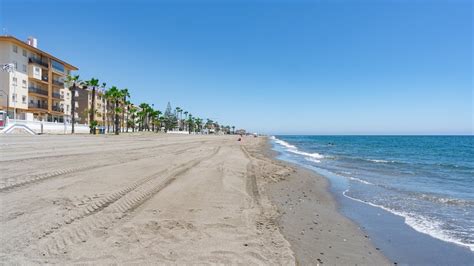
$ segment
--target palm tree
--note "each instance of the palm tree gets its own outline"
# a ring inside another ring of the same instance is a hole
[[[130,123],[132,126],[132,131],[135,132],[135,120],[138,109],[134,106],[132,104],[129,110],[129,114],[130,113],[132,119]],[[128,131],[128,126],[127,128],[127,133]],[[128,122],[127,123],[128,125]]]
[[[189,133],[190,135],[192,131],[194,131],[195,124],[195,120],[190,113],[189,116],[187,120],[187,129]]]
[[[212,129],[214,124],[214,121],[208,118],[205,124],[205,126],[208,131],[208,133],[210,133],[210,129]]]
[[[76,91],[79,87],[83,85],[83,82],[79,79],[79,75],[75,75],[75,76],[68,75],[66,78],[65,82],[69,87],[71,91],[72,96],[71,99],[71,121],[72,127],[71,134],[74,134],[75,116],[75,102],[76,104],[75,97]]]
[[[162,112],[158,110],[156,110],[155,113],[155,121],[157,125],[157,133],[160,129],[161,131],[161,123],[160,119]]]
[[[139,128],[140,131],[143,131],[145,128],[145,121],[148,116],[149,109],[152,108],[146,103],[141,103],[139,106],[140,110],[141,109],[138,113],[139,118],[140,118],[141,124]]]
[[[159,119],[160,131],[164,124],[165,126],[166,124],[166,118],[167,120],[166,116],[160,116]],[[166,131],[166,126],[165,128],[165,133]]]
[[[126,132],[130,131],[129,130],[128,122],[129,120],[130,110],[131,106],[131,102],[127,100],[124,104],[125,107],[127,111],[126,116],[125,122],[126,124]]]
[[[149,116],[151,121],[152,127],[152,132],[155,132],[155,125],[158,130],[158,125],[160,120],[159,120],[161,113],[159,110],[154,110],[151,108],[150,107]]]
[[[180,123],[180,129],[179,129],[180,131],[183,130],[184,126],[184,122],[182,118],[182,115],[184,110],[180,108],[179,112],[180,114],[180,121],[179,119]]]
[[[184,130],[187,131],[187,127],[190,125],[187,125],[188,115],[189,112],[187,111],[184,112],[185,117]]]
[[[101,96],[103,100],[103,113],[102,118],[103,122],[102,127],[105,129],[106,118],[107,114],[106,109],[107,105],[105,100],[106,100],[105,94],[106,90],[106,82],[102,83],[101,88],[102,89]]]
[[[89,117],[90,128],[90,132],[91,134],[95,134],[96,125],[97,123],[94,116],[96,111],[95,108],[95,100],[96,90],[98,86],[99,88],[99,80],[94,78],[90,78],[92,79],[85,82],[85,83],[88,88],[92,88],[92,95],[90,112]]]
[[[104,94],[104,98],[106,99],[107,111],[107,131],[109,134],[110,130],[110,120],[113,120],[113,115],[112,104],[113,98],[110,89],[107,89]],[[114,130],[114,124],[113,126],[113,132]]]
[[[180,124],[179,114],[182,109],[180,107],[176,107],[175,109],[176,117],[178,121],[178,130],[179,130],[181,126],[180,127],[181,122]]]
[[[195,123],[197,127],[197,131],[201,132],[202,128],[202,124],[203,120],[202,118],[196,118],[195,121]]]
[[[125,105],[127,101],[127,97],[130,97],[130,94],[127,88],[120,90],[123,96],[122,107],[122,124],[125,120]],[[124,131],[123,127],[122,129],[122,133]]]
[[[122,100],[123,100],[123,92],[115,87],[117,86],[112,86],[108,91],[110,95],[111,99],[111,100],[114,104],[114,112],[115,116],[114,120],[115,128],[115,135],[119,135],[120,129],[120,119],[119,114],[121,111],[120,105]]]

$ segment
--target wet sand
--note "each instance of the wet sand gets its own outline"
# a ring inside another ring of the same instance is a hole
[[[328,182],[326,178],[314,172],[280,160],[273,159],[273,163],[281,168],[288,170],[285,176],[276,182],[268,182],[266,191],[272,201],[278,209],[280,215],[277,221],[281,232],[290,243],[298,264],[305,265],[325,264],[336,265],[392,265],[371,242],[368,235],[355,224],[340,213],[336,202],[328,190]],[[261,154],[268,158],[275,158],[276,152],[272,151],[270,145],[267,141],[261,148]]]
[[[0,205],[2,209],[0,227],[0,263],[85,263],[94,264],[117,263],[170,263],[187,264],[210,263],[270,264],[291,265],[296,263],[309,264],[379,264],[387,262],[370,244],[357,227],[336,212],[334,201],[327,194],[323,181],[295,167],[278,162],[269,157],[266,138],[245,137],[243,143],[236,141],[236,136],[194,136],[143,134],[126,134],[119,136],[0,136]]]

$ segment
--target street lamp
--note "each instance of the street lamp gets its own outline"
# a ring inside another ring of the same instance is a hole
[[[14,69],[14,65],[13,63],[9,63],[7,64],[2,64],[1,66],[1,70],[10,73],[12,73]],[[0,90],[5,93],[6,93],[7,99],[7,110],[6,115],[8,119],[9,117],[8,113],[9,111],[9,101],[10,97],[9,93],[9,89],[8,87],[8,91]],[[14,118],[15,120],[15,115]]]

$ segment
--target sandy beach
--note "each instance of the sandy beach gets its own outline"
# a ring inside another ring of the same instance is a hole
[[[335,202],[327,191],[327,181],[322,177],[288,164],[274,160],[266,138],[247,137],[240,143],[235,136],[187,136],[156,134],[131,134],[120,136],[1,136],[0,141],[0,204],[2,209],[0,228],[0,262],[5,263],[87,263],[94,264],[117,263],[167,263],[190,264],[208,263],[271,264],[289,265],[296,264],[361,264],[380,265],[389,263],[356,225],[338,213]]]

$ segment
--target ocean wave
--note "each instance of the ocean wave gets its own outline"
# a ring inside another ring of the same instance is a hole
[[[371,185],[375,185],[372,183],[361,179],[354,177],[349,177],[351,176],[347,177],[348,179],[359,182],[364,184]]]
[[[342,193],[346,198],[375,207],[379,208],[396,215],[404,218],[405,223],[417,231],[431,236],[440,240],[456,244],[467,247],[474,252],[474,244],[461,242],[461,240],[451,236],[450,234],[441,228],[442,223],[419,215],[406,212],[394,210],[381,205],[376,204],[349,196],[347,193],[350,190],[348,189]]]
[[[395,163],[395,161],[391,161],[376,159],[367,159],[367,161],[375,162],[376,163]]]
[[[324,158],[324,156],[318,153],[310,153],[298,150],[299,149],[295,146],[285,141],[279,139],[274,136],[272,136],[271,139],[276,143],[286,148],[286,150],[292,153],[300,155],[309,157],[315,159],[320,159]]]
[[[457,199],[453,198],[449,198],[436,196],[432,195],[424,194],[420,194],[419,197],[420,198],[424,200],[427,200],[431,202],[444,204],[448,205],[461,206],[470,206],[474,205],[474,201],[470,200]]]
[[[304,159],[311,162],[319,163],[322,161],[319,160],[314,158],[308,157],[307,157]]]

